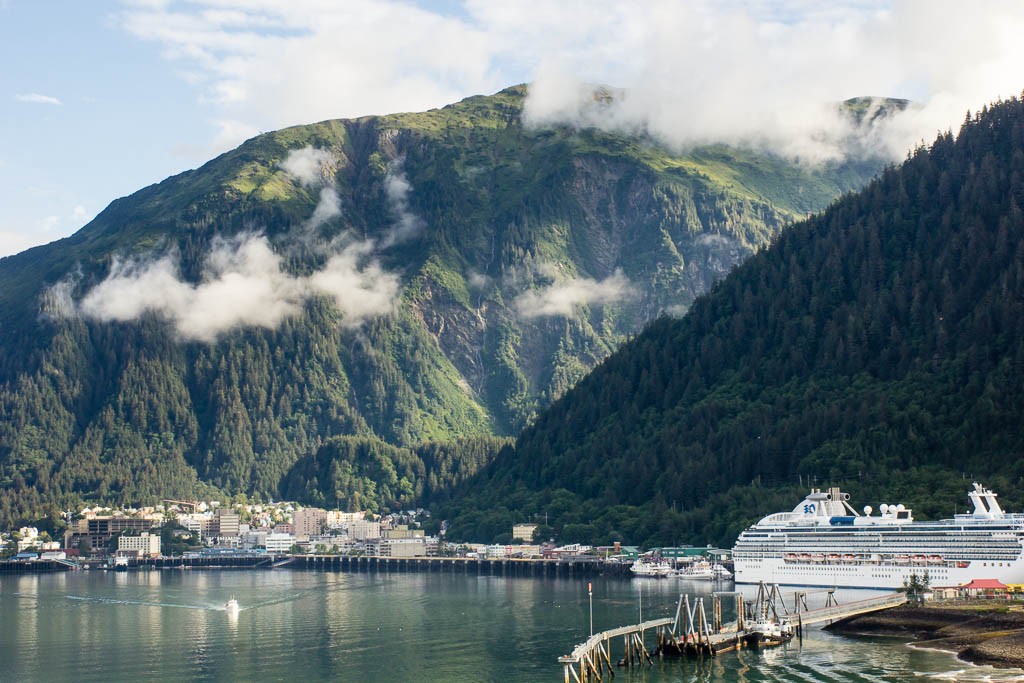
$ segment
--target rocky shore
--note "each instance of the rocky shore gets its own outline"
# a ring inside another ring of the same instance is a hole
[[[982,605],[966,604],[962,605],[904,606],[843,620],[825,628],[834,632],[851,635],[888,636],[908,639],[917,646],[951,651],[964,661],[1008,668],[1024,668],[1024,609],[986,603]]]

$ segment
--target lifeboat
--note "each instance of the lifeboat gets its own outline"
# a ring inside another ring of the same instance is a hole
[[[799,560],[802,562],[810,562],[811,560],[811,555],[807,553],[803,553],[799,555]]]
[[[825,561],[825,555],[821,553],[816,553],[811,556],[811,561],[819,563]]]
[[[914,555],[911,559],[912,564],[923,564],[928,560],[924,555]]]
[[[958,561],[955,566],[959,569],[965,569],[969,567],[970,566],[970,562],[966,561]]]
[[[830,563],[835,563],[839,561],[840,559],[840,555],[838,554],[830,554],[826,557]]]
[[[907,565],[910,561],[910,557],[906,555],[897,555],[894,559],[894,563],[901,565]]]
[[[784,562],[794,562],[798,560],[799,556],[795,553],[784,553]]]
[[[842,557],[842,561],[846,563],[852,563],[856,562],[856,556],[852,554],[843,554]]]
[[[944,560],[942,556],[938,555],[932,555],[928,556],[927,560],[929,564],[942,564]]]

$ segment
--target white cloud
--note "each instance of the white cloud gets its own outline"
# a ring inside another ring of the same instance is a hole
[[[330,296],[345,315],[343,324],[354,327],[370,317],[387,314],[393,310],[399,287],[398,277],[383,271],[377,263],[368,259],[370,247],[365,243],[352,244],[328,260],[324,268],[307,277],[292,276],[283,270],[283,259],[273,251],[265,236],[245,234],[234,238],[216,240],[206,260],[203,280],[197,284],[186,282],[181,278],[176,256],[169,255],[147,262],[115,262],[105,280],[87,292],[77,308],[84,316],[103,321],[130,321],[150,312],[170,320],[181,339],[211,342],[230,330],[242,327],[276,328],[285,318],[298,314],[307,298],[320,295]]]
[[[340,198],[336,190],[332,187],[323,187],[320,192],[320,196],[316,207],[313,214],[306,225],[307,230],[318,227],[333,218],[341,215],[341,207]]]
[[[843,149],[849,129],[835,114],[831,104],[856,95],[909,96],[923,105],[897,119],[880,144],[896,158],[913,142],[931,139],[937,130],[959,125],[965,111],[1020,91],[1019,65],[1024,62],[1024,4],[979,0],[968,10],[951,0],[849,0],[834,3],[691,0],[645,0],[638,3],[598,0],[493,2],[489,0],[465,0],[449,13],[430,4],[381,0],[194,0],[190,2],[147,2],[130,5],[121,13],[122,26],[136,36],[159,43],[228,124],[221,140],[236,139],[244,132],[333,118],[424,109],[522,81],[533,81],[529,115],[534,122],[587,121],[580,83],[602,83],[624,88],[628,95],[598,115],[599,124],[618,129],[645,129],[677,146],[717,140],[764,146],[809,159],[830,158]]]
[[[391,163],[385,178],[385,188],[394,222],[382,241],[381,246],[386,247],[407,241],[416,237],[426,226],[425,221],[410,210],[409,203],[409,194],[411,190],[411,186],[402,170],[400,163]]]
[[[356,325],[368,318],[383,315],[393,311],[398,299],[399,283],[397,276],[386,272],[377,263],[372,261],[361,267],[361,263],[372,248],[372,244],[365,242],[352,245],[330,259],[324,268],[309,277],[310,286],[317,292],[331,296],[337,306],[345,315],[342,323],[349,326]]]
[[[333,153],[328,150],[308,146],[298,149],[290,150],[286,158],[279,164],[283,169],[303,186],[308,188],[325,185],[337,164],[337,160]]]
[[[28,93],[26,94],[15,94],[14,99],[21,102],[30,103],[56,105],[62,105],[62,101],[55,97],[36,93]]]
[[[910,96],[920,103],[884,127],[875,148],[896,158],[921,139],[931,140],[937,130],[958,125],[966,108],[977,108],[995,97],[1015,94],[1021,86],[1019,64],[1024,63],[1024,44],[1016,38],[1024,28],[1024,5],[984,1],[966,14],[958,3],[909,1],[829,5],[832,10],[811,11],[808,4],[648,2],[643,13],[630,6],[606,6],[576,33],[602,36],[593,50],[565,51],[550,55],[539,67],[530,95],[526,119],[536,124],[566,123],[620,130],[644,130],[677,147],[718,141],[762,147],[813,161],[842,156],[853,132],[832,104],[857,95]],[[595,103],[586,80],[602,82],[609,72],[619,77],[611,82],[628,88],[613,104]]]
[[[572,278],[562,280],[541,288],[524,292],[514,299],[513,304],[520,316],[527,318],[546,316],[571,316],[575,307],[582,305],[600,305],[618,302],[637,296],[637,290],[623,273],[617,269],[612,275],[601,281],[588,278]]]

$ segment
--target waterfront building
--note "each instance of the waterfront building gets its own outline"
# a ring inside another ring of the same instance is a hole
[[[425,540],[422,536],[414,538],[383,539],[381,546],[381,555],[385,557],[422,557],[427,556],[427,552]]]
[[[296,544],[297,539],[293,534],[287,533],[280,533],[275,532],[267,534],[265,542],[267,553],[272,554],[284,554],[289,552],[292,546]]]
[[[161,549],[161,538],[159,534],[152,534],[145,532],[137,536],[123,535],[118,538],[118,553],[133,553],[140,557],[156,557],[160,555]]]
[[[155,513],[138,515],[114,514],[97,514],[90,512],[81,519],[73,521],[68,527],[64,536],[64,549],[79,548],[83,542],[88,543],[89,551],[106,553],[109,548],[113,537],[124,532],[142,532],[161,525],[164,520],[162,515]]]
[[[1007,598],[1009,595],[1009,587],[996,579],[975,579],[968,583],[958,587],[960,593],[962,597],[975,598]]]
[[[264,529],[262,530],[248,530],[239,534],[240,548],[250,550],[262,547],[266,548],[267,542],[267,538],[270,532]]]
[[[538,525],[529,523],[513,524],[512,533],[513,540],[520,540],[527,543],[534,541],[534,534]]]

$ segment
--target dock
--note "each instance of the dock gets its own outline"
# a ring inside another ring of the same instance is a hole
[[[595,634],[558,660],[563,666],[565,683],[599,683],[614,676],[612,643],[622,636],[624,655],[618,663],[624,666],[653,665],[653,656],[646,646],[645,637],[649,632],[655,635],[654,656],[714,656],[745,647],[773,645],[802,634],[806,626],[839,620],[904,604],[907,600],[906,594],[897,592],[842,604],[835,599],[835,589],[827,590],[826,605],[808,610],[807,591],[797,591],[792,594],[792,609],[788,608],[778,586],[761,584],[755,599],[747,604],[743,595],[734,591],[713,593],[706,608],[705,598],[680,595],[674,618],[664,618],[616,628]],[[777,641],[767,642],[758,631],[766,624],[772,625],[782,635]],[[725,622],[722,614],[727,611],[735,618]]]
[[[611,640],[623,636],[624,657],[620,662],[626,666],[645,663],[652,664],[654,660],[645,645],[645,635],[647,631],[655,631],[659,644],[666,637],[667,629],[673,623],[673,619],[663,618],[605,631],[593,635],[585,642],[579,645],[568,655],[559,658],[558,662],[563,663],[566,683],[573,681],[580,683],[588,681],[602,681],[605,669],[613,678],[614,672],[611,657]]]

